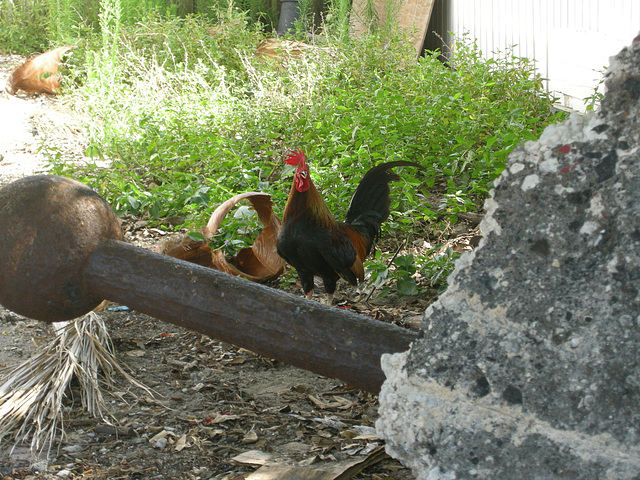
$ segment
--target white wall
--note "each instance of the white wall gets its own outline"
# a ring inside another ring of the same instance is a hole
[[[467,32],[475,39],[486,57],[515,45],[514,51],[516,55],[535,59],[538,70],[543,77],[548,79],[548,87],[563,105],[578,110],[584,110],[584,103],[582,99],[592,94],[602,76],[602,71],[609,62],[609,57],[617,54],[622,47],[629,45],[640,30],[640,0],[436,0],[430,23],[426,47],[430,49],[441,45],[431,31],[436,30],[450,46],[454,38],[446,32],[451,31],[458,35]]]

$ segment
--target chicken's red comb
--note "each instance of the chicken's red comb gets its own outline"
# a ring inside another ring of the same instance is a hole
[[[285,161],[287,164],[296,166],[299,165],[305,165],[306,157],[302,150],[299,148],[296,150],[291,152],[286,156]]]

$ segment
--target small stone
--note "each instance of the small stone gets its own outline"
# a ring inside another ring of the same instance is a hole
[[[168,442],[168,441],[167,437],[163,437],[158,440],[153,444],[153,448],[160,449],[164,449],[166,446]]]
[[[627,328],[631,327],[633,323],[633,319],[632,319],[631,315],[623,314],[618,318],[618,322],[622,327]]]
[[[584,407],[585,407],[588,409],[592,408],[595,404],[596,400],[594,399],[596,398],[591,395],[586,395],[583,400]]]
[[[523,404],[523,396],[521,390],[514,386],[508,385],[503,393],[503,397],[508,403],[513,404]]]
[[[540,179],[538,175],[532,174],[533,175],[528,175],[523,181],[521,187],[523,191],[527,191],[532,189],[533,188],[538,184]]]
[[[625,378],[625,384],[631,387],[639,387],[640,385],[640,379],[635,375],[630,375]]]
[[[62,449],[64,452],[69,454],[81,452],[83,449],[83,447],[79,445],[70,445],[68,446],[62,448]]]

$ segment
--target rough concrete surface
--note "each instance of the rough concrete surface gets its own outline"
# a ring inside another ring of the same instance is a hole
[[[459,259],[447,292],[427,310],[423,323],[424,337],[407,352],[382,358],[387,379],[380,397],[380,418],[375,427],[387,443],[387,452],[410,467],[419,479],[636,479],[640,478],[640,205],[640,42],[636,41],[611,60],[606,96],[598,113],[572,117],[564,123],[548,127],[537,142],[527,142],[510,156],[508,165],[486,204],[487,216],[481,227],[485,236],[478,250]]]

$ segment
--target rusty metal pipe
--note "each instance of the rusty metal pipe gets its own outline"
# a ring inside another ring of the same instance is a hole
[[[102,198],[80,183],[54,176],[34,176],[0,188],[0,304],[19,313],[45,322],[73,318],[89,311],[104,299],[120,303],[152,316],[319,374],[340,379],[354,386],[377,394],[384,380],[379,358],[382,354],[405,351],[418,334],[370,318],[317,303],[213,270],[123,243],[118,220],[110,207]]]
[[[85,267],[85,276],[88,289],[103,296],[160,319],[304,369],[329,377],[337,378],[369,392],[378,393],[385,378],[379,363],[382,354],[407,350],[416,333],[366,317],[298,297],[210,269],[138,248],[115,240],[106,240],[91,254]]]

